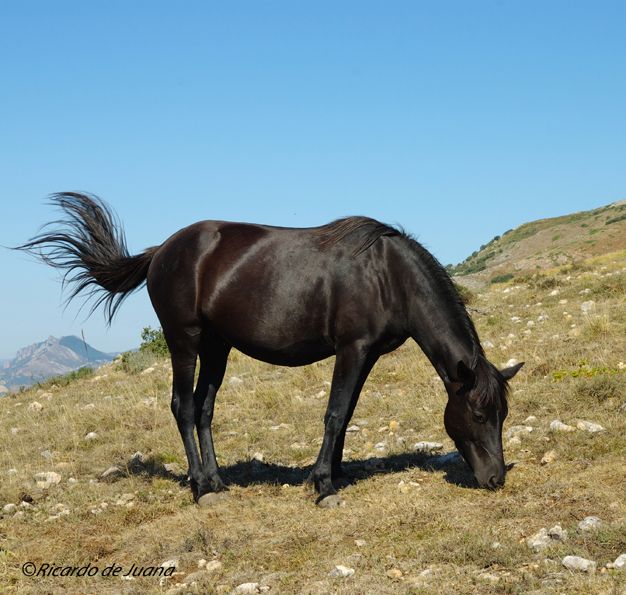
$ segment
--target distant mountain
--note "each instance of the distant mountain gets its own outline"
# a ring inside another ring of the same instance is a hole
[[[626,250],[626,202],[624,200],[588,211],[578,212],[558,217],[533,221],[507,231],[482,246],[461,263],[447,268],[461,282],[468,285],[484,283],[504,275],[511,277],[540,270],[575,264],[591,257]]]
[[[109,354],[96,350],[81,339],[75,336],[66,336],[59,339],[51,336],[44,341],[30,345],[19,350],[13,359],[4,361],[0,370],[0,393],[3,388],[10,389],[15,389],[21,386],[27,386],[50,377],[65,374],[84,366],[97,367],[114,359],[115,354]]]

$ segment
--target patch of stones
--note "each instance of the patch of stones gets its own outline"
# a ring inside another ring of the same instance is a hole
[[[543,528],[526,540],[526,545],[537,553],[541,552],[558,543],[565,543],[568,538],[568,532],[558,524],[549,529]],[[590,573],[595,573],[597,566],[596,561],[587,559],[576,555],[565,555],[561,561],[561,565],[571,571]],[[586,533],[597,531],[602,525],[602,520],[596,516],[587,516],[578,523],[578,527],[579,531]],[[614,562],[607,563],[603,568],[611,570],[622,570],[626,569],[626,552],[617,557]]]
[[[549,429],[553,432],[573,432],[577,429],[591,433],[596,433],[604,431],[606,429],[599,424],[585,420],[581,420],[576,423],[576,427],[567,424],[557,419],[552,421],[549,426]]]

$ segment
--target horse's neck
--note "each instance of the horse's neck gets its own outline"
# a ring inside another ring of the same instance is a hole
[[[471,322],[467,320],[465,312],[458,312],[458,305],[451,302],[448,297],[437,290],[436,283],[431,279],[425,276],[418,279],[419,289],[415,288],[409,306],[409,332],[424,352],[444,382],[456,379],[459,360],[463,362],[470,367],[481,350]]]

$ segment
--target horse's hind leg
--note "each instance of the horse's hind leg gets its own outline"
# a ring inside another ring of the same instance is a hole
[[[227,489],[220,476],[213,443],[211,427],[213,416],[215,398],[223,379],[230,347],[218,339],[203,342],[200,351],[200,371],[194,394],[195,423],[197,430],[203,464],[204,476],[208,483],[209,491],[216,492],[222,491]],[[206,493],[200,490],[197,499]]]
[[[170,349],[173,374],[173,381],[171,409],[176,421],[183,443],[187,457],[192,491],[196,500],[199,494],[210,491],[205,480],[201,462],[194,436],[194,423],[195,417],[193,396],[194,392],[194,377],[200,339],[200,329],[191,329],[176,340],[168,336],[168,345]]]

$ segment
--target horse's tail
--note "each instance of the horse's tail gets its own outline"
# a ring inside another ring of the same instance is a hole
[[[117,310],[126,297],[145,283],[150,263],[158,247],[152,247],[137,255],[133,256],[128,253],[122,225],[110,207],[96,196],[70,192],[53,194],[50,202],[64,210],[66,218],[48,224],[42,228],[42,232],[17,248],[33,254],[49,265],[64,271],[63,284],[72,286],[67,302],[83,292],[87,299],[95,298],[90,314],[100,305],[104,304],[106,320],[110,324]]]

